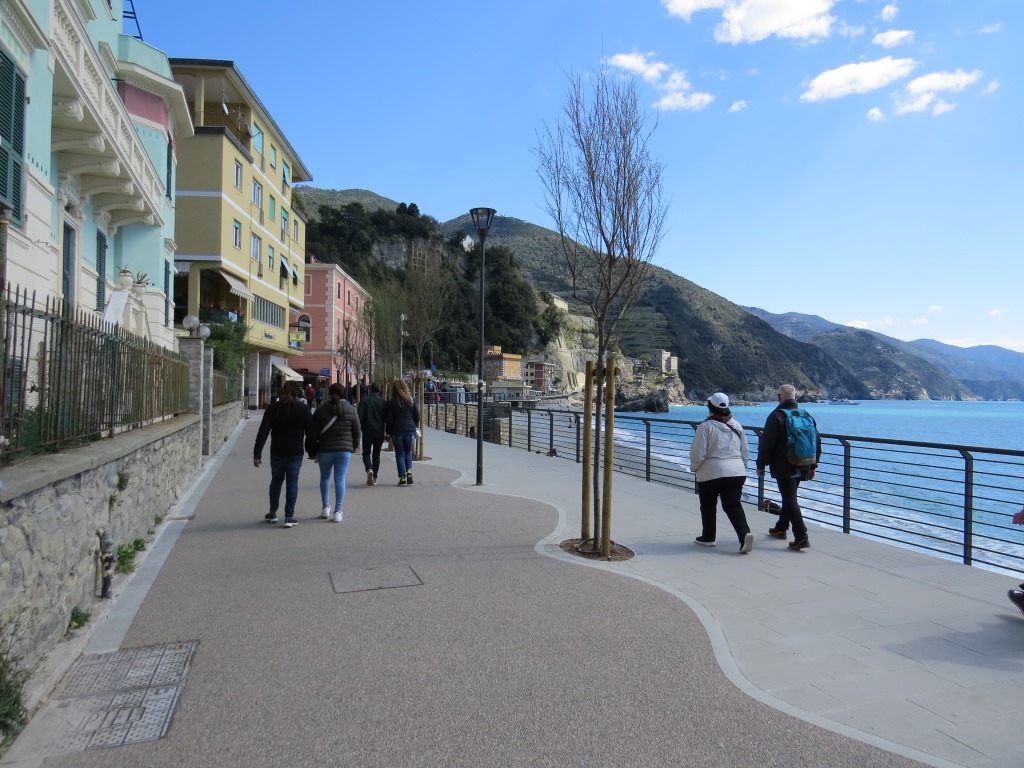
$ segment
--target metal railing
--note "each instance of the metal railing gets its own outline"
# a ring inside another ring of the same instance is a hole
[[[237,375],[233,376],[220,371],[214,370],[213,373],[212,388],[213,392],[212,397],[212,404],[216,406],[239,400],[241,387],[241,377]]]
[[[804,518],[817,524],[974,565],[1024,574],[1024,530],[1010,521],[1024,500],[1024,451],[839,435],[822,433],[822,458],[814,480],[800,484],[800,500]],[[695,493],[694,477],[689,471],[689,450],[698,422],[643,415],[615,414],[614,470]],[[495,407],[491,419],[495,421],[485,433],[506,445],[577,462],[582,461],[582,415],[571,411]],[[752,456],[745,501],[760,508],[763,499],[779,500],[774,481],[757,476],[753,464],[762,427],[744,427]],[[427,405],[426,424],[452,432],[475,418],[475,406]]]
[[[55,451],[186,411],[189,403],[189,365],[184,357],[131,334],[118,326],[106,324],[89,311],[66,311],[61,302],[51,297],[41,302],[36,296],[9,286],[0,298],[3,356],[0,362],[0,444],[0,465],[34,453]]]

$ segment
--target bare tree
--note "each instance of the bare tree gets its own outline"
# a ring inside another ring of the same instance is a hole
[[[544,208],[557,225],[563,254],[573,283],[573,295],[588,307],[595,321],[598,368],[602,367],[622,317],[638,299],[651,260],[663,237],[668,206],[663,197],[663,164],[652,156],[647,145],[655,126],[648,126],[648,117],[641,111],[633,81],[612,78],[603,67],[588,76],[570,76],[566,103],[554,129],[546,125],[538,140],[539,175],[545,192]],[[600,430],[604,375],[597,376],[596,410],[599,416],[594,437],[593,512],[595,542],[601,537]]]
[[[405,325],[409,340],[414,350],[417,369],[422,369],[425,349],[445,323],[450,306],[455,297],[456,289],[451,270],[446,268],[439,257],[430,259],[421,267],[410,267],[405,280],[406,309],[407,317]]]
[[[374,338],[380,380],[397,377],[399,370],[399,361],[402,342],[401,329],[402,325],[401,316],[405,310],[405,292],[403,286],[395,279],[385,279],[370,288],[372,299],[367,310],[367,319]]]

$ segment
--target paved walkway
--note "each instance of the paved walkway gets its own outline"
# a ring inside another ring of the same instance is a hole
[[[130,746],[56,755],[59,728],[77,726],[52,703],[43,708],[1,764],[23,766],[682,766],[1013,766],[1024,764],[1018,729],[1024,717],[1024,619],[1004,597],[1015,579],[811,527],[812,549],[797,553],[761,534],[751,555],[741,556],[723,514],[715,550],[693,545],[700,521],[694,494],[616,475],[613,537],[638,553],[630,562],[598,564],[562,554],[557,542],[578,535],[580,467],[568,460],[486,444],[484,487],[475,488],[475,442],[428,429],[425,462],[418,464],[413,488],[396,487],[389,453],[377,487],[366,487],[358,460],[351,470],[344,523],[320,522],[316,468],[307,461],[300,484],[300,525],[290,530],[262,523],[269,471],[250,466],[256,421],[245,422],[164,525],[141,565],[85,639],[85,654],[197,641],[194,657],[166,738]],[[751,510],[752,528],[765,532],[774,518]]]

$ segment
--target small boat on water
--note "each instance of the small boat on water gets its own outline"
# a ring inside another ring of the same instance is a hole
[[[859,403],[852,401],[847,398],[833,398],[829,401],[832,404],[858,405]]]

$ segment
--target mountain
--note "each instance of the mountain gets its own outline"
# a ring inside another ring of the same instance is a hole
[[[309,186],[298,186],[296,188],[305,205],[306,210],[311,218],[317,218],[317,212],[320,205],[326,205],[337,208],[342,208],[351,203],[358,203],[369,212],[382,208],[392,211],[396,209],[399,203],[367,190],[358,189],[330,190]]]
[[[816,316],[793,313],[773,314],[758,308],[746,307],[747,311],[764,320],[781,333],[819,346],[857,372],[877,397],[891,397],[943,399],[1024,399],[1024,354],[994,346],[957,347],[932,340],[903,341],[872,331],[862,331],[839,325]]]

